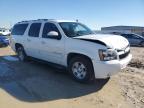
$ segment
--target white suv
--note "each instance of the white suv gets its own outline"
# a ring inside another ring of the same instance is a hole
[[[35,58],[56,64],[63,66],[68,68],[69,72],[72,76],[75,79],[80,82],[86,82],[91,81],[96,78],[107,78],[125,68],[132,58],[132,56],[130,52],[129,42],[123,37],[115,35],[104,35],[100,34],[100,35],[94,33],[94,32],[84,25],[78,22],[72,21],[56,20],[42,19],[38,19],[40,20],[24,21],[18,23],[13,27],[11,41],[11,46],[13,50],[17,52],[18,56],[21,61],[26,61],[27,57],[31,57]]]

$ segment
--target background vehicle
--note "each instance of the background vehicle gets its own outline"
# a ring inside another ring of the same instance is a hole
[[[6,36],[10,35],[10,30],[6,29],[0,29],[0,35]]]
[[[17,52],[18,56],[21,61],[25,61],[26,60],[28,56],[56,64],[66,67],[69,71],[69,72],[74,79],[80,82],[88,82],[93,80],[96,78],[107,78],[115,74],[121,70],[121,69],[125,68],[130,61],[132,57],[130,53],[129,41],[121,36],[110,35],[106,35],[102,34],[97,35],[90,29],[86,26],[78,22],[73,21],[59,20],[39,19],[41,20],[23,21],[18,23],[14,26],[12,31],[11,46],[13,50]]]
[[[126,38],[127,40],[128,38],[128,40],[130,44],[130,45],[135,46],[143,46],[144,48],[144,37],[136,34],[119,34],[122,36]]]
[[[0,47],[5,47],[9,45],[9,39],[3,36],[0,36]]]

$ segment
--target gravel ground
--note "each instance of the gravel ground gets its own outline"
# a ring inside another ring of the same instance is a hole
[[[46,108],[50,107],[57,108],[57,107],[62,108],[81,108],[81,107],[85,108],[89,107],[90,108],[144,108],[144,61],[144,48],[132,48],[131,50],[133,55],[133,59],[127,68],[121,72],[114,76],[109,79],[103,80],[97,80],[92,84],[80,84],[72,80],[66,72],[66,71],[55,68],[45,64],[32,61],[27,62],[23,63],[24,62],[19,62],[15,56],[15,53],[9,47],[5,48],[1,48],[0,51],[0,108],[23,108],[27,107],[28,108]]]
[[[131,48],[132,53],[133,55],[133,59],[129,65],[127,69],[123,70],[118,76],[120,79],[119,83],[122,88],[123,94],[125,96],[126,100],[130,101],[135,107],[136,108],[144,108],[144,48]]]

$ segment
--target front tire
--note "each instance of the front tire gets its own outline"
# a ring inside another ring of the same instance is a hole
[[[25,52],[23,46],[22,48],[21,46],[17,48],[17,54],[20,61],[26,61],[27,60],[27,56]]]
[[[72,77],[77,81],[82,83],[86,83],[94,81],[95,77],[94,78],[94,73],[93,66],[91,62],[88,58],[84,57],[75,57],[71,59],[69,63],[68,69]]]

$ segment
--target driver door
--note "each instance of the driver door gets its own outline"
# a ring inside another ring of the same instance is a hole
[[[40,46],[41,50],[40,48],[40,54],[42,57],[42,59],[50,62],[60,64],[62,63],[64,59],[63,60],[64,56],[64,40],[61,35],[57,27],[54,23],[45,23],[43,28],[42,35],[40,40],[41,40],[40,44],[41,48]],[[57,32],[58,34],[58,36],[56,37],[51,36],[47,35],[51,32]]]

